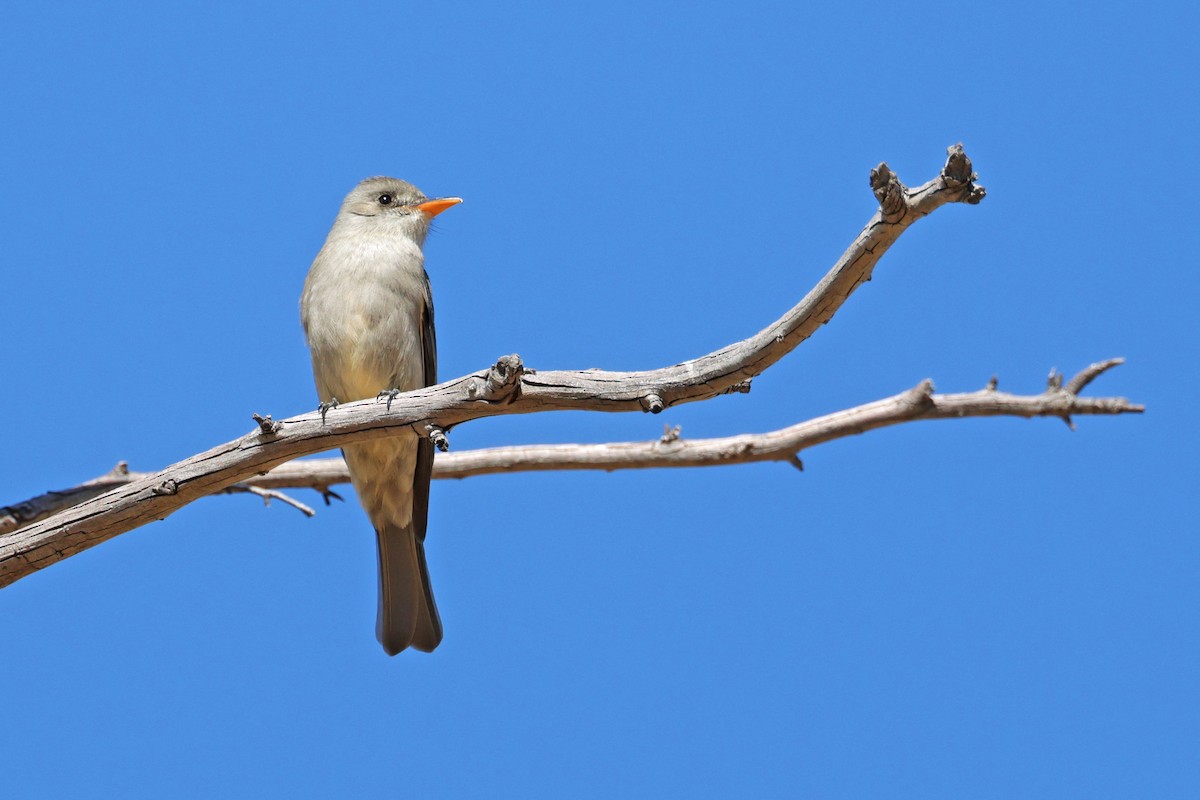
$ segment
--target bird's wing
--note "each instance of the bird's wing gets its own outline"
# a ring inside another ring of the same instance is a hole
[[[434,456],[434,447],[431,438],[424,436],[419,439],[416,467],[414,477],[414,528],[419,541],[424,541],[427,526],[430,483]],[[421,337],[423,368],[423,386],[431,386],[437,384],[437,365],[436,342],[432,301],[426,300],[422,313],[421,328]]]
[[[424,548],[427,527],[431,476],[434,457],[434,444],[428,436],[418,438],[416,461],[413,478],[413,499],[412,530],[419,572],[420,588],[424,601],[418,605],[418,618],[411,644],[420,650],[431,651],[441,642],[443,634],[442,626],[431,589]],[[421,352],[423,360],[423,383],[427,386],[437,383],[436,346],[432,302],[427,298],[422,311],[421,330]]]

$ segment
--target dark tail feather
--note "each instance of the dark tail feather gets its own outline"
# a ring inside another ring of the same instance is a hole
[[[377,529],[380,576],[379,604],[377,622],[377,637],[388,655],[395,655],[410,646],[426,652],[433,651],[442,640],[442,628],[431,589],[423,543],[417,540],[413,525],[403,527],[385,526]]]

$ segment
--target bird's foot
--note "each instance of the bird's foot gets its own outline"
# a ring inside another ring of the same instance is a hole
[[[318,406],[318,410],[321,414],[322,422],[323,426],[325,423],[326,415],[329,410],[338,406],[340,401],[335,397],[331,397],[330,402],[320,402]]]
[[[432,424],[426,426],[428,437],[439,451],[443,452],[447,452],[450,446],[445,428]]]
[[[382,400],[386,399],[387,403],[387,410],[390,411],[391,404],[395,397],[403,393],[398,389],[390,389],[379,392],[377,396],[377,400]]]

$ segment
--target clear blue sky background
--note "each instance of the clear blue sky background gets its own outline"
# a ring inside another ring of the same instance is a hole
[[[437,301],[442,375],[448,379],[518,351],[532,367],[640,369],[688,359],[756,332],[806,293],[873,213],[867,171],[883,159],[913,186],[937,174],[947,145],[963,140],[989,193],[981,207],[950,206],[910,230],[833,322],[742,394],[649,416],[564,414],[481,421],[454,430],[455,449],[519,443],[653,439],[668,422],[693,438],[762,431],[895,393],[929,376],[944,391],[975,390],[996,372],[1004,389],[1037,393],[1048,372],[1118,355],[1130,360],[1090,390],[1148,403],[1144,417],[1081,418],[1074,434],[1057,420],[992,419],[906,425],[810,450],[803,475],[783,464],[672,471],[514,475],[435,483],[428,552],[447,637],[438,652],[386,658],[374,639],[375,572],[372,532],[355,502],[322,508],[316,519],[245,497],[210,498],[0,591],[1,746],[6,796],[121,797],[1195,797],[1200,778],[1197,515],[1195,178],[1197,13],[1191,5],[926,4],[630,3],[374,4],[321,13],[294,3],[140,7],[9,2],[0,13],[3,268],[0,363],[6,408],[0,505],[91,478],[121,460],[153,470],[250,431],[252,411],[290,417],[316,404],[296,306],[303,278],[345,192],[365,175],[392,174],[467,202],[442,216],[426,250]]]

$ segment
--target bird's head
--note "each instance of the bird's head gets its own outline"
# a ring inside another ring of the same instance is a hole
[[[423,244],[433,217],[452,206],[462,202],[461,198],[455,197],[430,199],[412,184],[399,179],[387,177],[373,177],[360,182],[344,199],[339,216],[340,223],[389,235],[407,235],[419,245]]]

